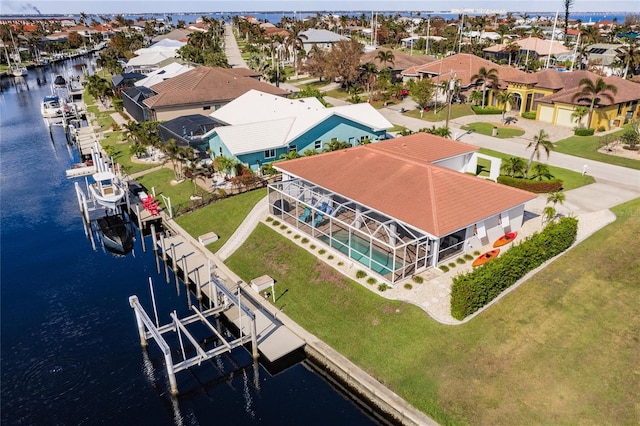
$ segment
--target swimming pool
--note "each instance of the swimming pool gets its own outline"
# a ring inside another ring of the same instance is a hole
[[[393,261],[393,254],[379,250],[371,246],[367,240],[359,236],[351,234],[351,250],[349,250],[349,233],[345,230],[341,230],[333,233],[331,237],[323,235],[320,239],[334,248],[383,276],[393,272],[394,268]],[[396,269],[403,267],[402,262],[396,261]]]

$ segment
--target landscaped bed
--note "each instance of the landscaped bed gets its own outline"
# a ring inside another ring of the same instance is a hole
[[[511,125],[505,125],[493,122],[475,122],[461,127],[462,130],[472,130],[477,133],[494,137],[493,132],[494,126],[497,130],[495,137],[503,139],[525,135],[525,131],[519,127]]]

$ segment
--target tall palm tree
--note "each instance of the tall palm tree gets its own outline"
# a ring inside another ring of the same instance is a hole
[[[612,104],[614,101],[613,95],[617,94],[617,86],[605,82],[602,77],[598,77],[595,82],[588,78],[584,78],[579,81],[579,86],[581,86],[581,90],[573,96],[572,101],[589,101],[589,108],[588,127],[591,127],[591,124],[593,116],[593,111],[596,103],[599,103],[601,97],[608,99]]]
[[[620,52],[617,56],[621,59],[625,66],[622,78],[625,79],[627,78],[628,71],[630,67],[635,68],[640,62],[640,47],[635,39],[631,41],[630,40],[628,45],[621,46],[618,50]]]
[[[566,198],[564,193],[560,191],[556,191],[549,194],[546,201],[548,203],[552,203],[554,208],[555,208],[556,204],[559,203],[562,205],[564,203],[565,199]]]
[[[395,59],[393,51],[389,50],[380,50],[377,54],[376,58],[380,63],[382,68],[384,68],[388,65],[386,64],[390,62],[393,67]]]
[[[555,147],[554,143],[548,139],[549,135],[544,130],[540,130],[538,135],[534,136],[533,140],[527,145],[526,149],[533,148],[533,151],[527,164],[527,166],[524,172],[524,177],[527,178],[534,156],[539,160],[540,154],[540,149],[544,150],[548,158],[550,153]]]
[[[285,42],[289,50],[289,51],[293,53],[294,61],[294,65],[295,75],[297,79],[298,73],[298,50],[303,48],[304,41],[308,39],[308,36],[302,33],[303,29],[302,27],[294,24],[294,25],[290,32],[291,34],[286,38]]]
[[[488,70],[483,65],[478,71],[478,73],[471,76],[471,80],[475,82],[475,85],[482,81],[482,91],[483,95],[482,104],[483,109],[485,105],[485,98],[486,86],[487,82],[491,82],[492,86],[496,87],[498,83],[498,72],[496,68],[492,68]]]

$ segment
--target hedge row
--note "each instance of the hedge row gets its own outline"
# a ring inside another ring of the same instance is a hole
[[[590,128],[577,128],[576,130],[575,128],[574,134],[577,136],[593,136],[595,131],[594,129]]]
[[[534,111],[530,111],[532,112],[523,112],[521,115],[521,117],[528,119],[530,119],[535,120],[536,118],[537,113]]]
[[[502,114],[502,109],[494,107],[487,106],[483,108],[480,106],[473,106],[471,107],[474,112],[479,115],[488,114]]]
[[[553,179],[542,181],[532,180],[501,175],[497,179],[498,183],[536,193],[547,193],[559,191],[563,185],[563,181],[559,179]]]
[[[465,274],[454,277],[451,294],[451,313],[454,318],[461,320],[480,309],[528,273],[550,259],[566,250],[572,245],[576,238],[578,221],[571,217],[565,217],[556,222],[551,222],[542,231],[527,238],[519,244],[512,247],[501,256]]]

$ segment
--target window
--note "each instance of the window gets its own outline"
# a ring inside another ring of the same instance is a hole
[[[267,159],[274,158],[275,156],[275,151],[274,149],[264,150],[264,158]]]
[[[314,142],[314,147],[317,151],[318,150],[322,148],[322,144],[320,140],[318,140]]]
[[[210,110],[211,108],[211,106],[205,106],[204,105],[203,110]]]
[[[297,146],[295,145],[293,145],[289,147],[289,152],[297,152]]]
[[[348,141],[350,145],[352,145],[353,147],[355,140],[355,138],[354,137],[350,137]]]
[[[617,115],[618,114],[619,116],[622,112],[623,104],[619,104],[618,107]]]

